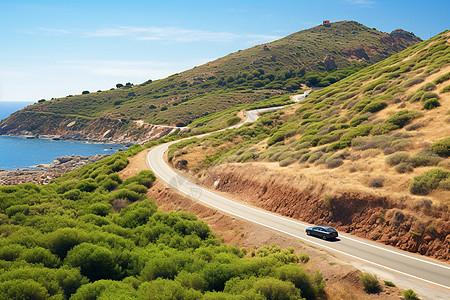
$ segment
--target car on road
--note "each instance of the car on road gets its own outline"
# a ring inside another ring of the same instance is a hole
[[[306,234],[310,236],[315,236],[321,238],[325,240],[332,239],[336,239],[338,236],[338,232],[333,228],[329,226],[319,225],[321,226],[316,226],[310,227],[306,229]]]

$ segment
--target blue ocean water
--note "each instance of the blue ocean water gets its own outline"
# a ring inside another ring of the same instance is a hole
[[[74,154],[85,156],[97,154],[110,154],[115,153],[118,149],[124,147],[121,145],[99,144],[94,144],[77,141],[57,141],[42,139],[28,139],[16,137],[0,136],[0,169],[7,170],[14,170],[20,168],[24,168],[31,167],[37,164],[44,164],[51,163],[55,157]],[[31,103],[6,101],[0,101],[0,119],[4,119],[13,112],[24,107]]]
[[[66,140],[62,141],[57,141],[42,139],[27,139],[18,137],[0,136],[0,169],[7,170],[14,170],[20,168],[32,167],[37,164],[42,164],[51,163],[54,159],[56,157],[75,154],[85,156],[97,154],[113,154],[123,146],[119,145],[101,144],[93,144],[77,141],[70,141]]]
[[[0,120],[4,119],[14,112],[23,108],[27,106],[28,105],[32,104],[35,102],[15,101],[0,101]]]

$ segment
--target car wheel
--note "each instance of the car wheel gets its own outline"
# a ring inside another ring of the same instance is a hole
[[[322,238],[323,240],[327,240],[327,236],[325,235],[323,235]]]

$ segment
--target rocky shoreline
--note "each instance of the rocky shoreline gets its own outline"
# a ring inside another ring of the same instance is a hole
[[[76,155],[57,157],[55,159],[51,164],[40,164],[28,169],[21,169],[10,171],[4,170],[0,170],[0,186],[21,184],[26,183],[48,184],[53,179],[59,177],[65,173],[81,167],[86,164],[92,163],[111,155],[109,154],[97,154],[84,157],[85,156]]]

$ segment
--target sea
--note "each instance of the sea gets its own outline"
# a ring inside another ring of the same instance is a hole
[[[56,141],[45,139],[27,139],[19,137],[0,136],[0,170],[12,170],[24,168],[31,168],[38,164],[47,164],[53,162],[54,158],[67,155],[80,155],[84,156],[107,153],[112,154],[119,150],[124,145],[108,144],[99,144],[68,140]],[[32,103],[33,102],[4,101],[0,101],[0,120],[6,118],[12,113]]]

